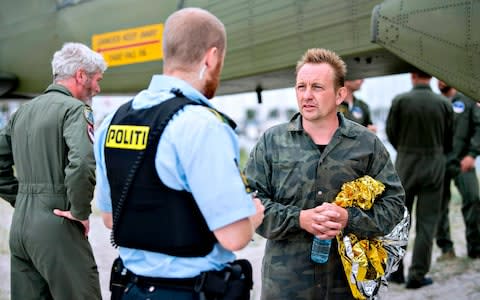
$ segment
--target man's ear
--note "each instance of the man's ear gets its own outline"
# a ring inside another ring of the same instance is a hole
[[[208,69],[215,68],[220,58],[219,51],[217,47],[213,47],[209,49],[208,49],[206,54],[205,57],[205,65],[206,65]]]
[[[86,78],[86,74],[83,69],[78,69],[75,73],[74,75],[76,82],[83,84]]]
[[[340,105],[344,100],[346,97],[347,93],[347,89],[345,87],[341,87],[337,90],[336,95],[336,105]]]

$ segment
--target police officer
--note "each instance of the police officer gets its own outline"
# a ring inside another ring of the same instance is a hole
[[[442,81],[438,81],[438,87],[442,94],[451,100],[454,116],[454,125],[453,148],[448,157],[447,172],[445,178],[444,195],[442,205],[442,212],[437,229],[436,241],[438,246],[442,251],[442,255],[438,259],[443,260],[455,257],[454,247],[450,235],[449,218],[448,218],[450,195],[450,182],[453,179],[462,197],[462,211],[465,223],[466,230],[467,252],[468,256],[472,258],[480,258],[480,209],[479,186],[475,166],[475,160],[480,152],[480,108],[476,102],[462,94],[452,87]]]
[[[201,295],[209,299],[231,292],[231,280],[251,276],[250,270],[242,270],[235,276],[231,271],[235,257],[232,251],[241,249],[250,242],[255,229],[263,220],[263,207],[258,199],[252,200],[238,167],[239,151],[237,138],[228,118],[214,109],[208,100],[213,97],[218,86],[226,50],[226,32],[223,24],[212,13],[196,8],[186,8],[173,13],[166,21],[163,36],[163,75],[154,75],[148,87],[104,120],[97,132],[97,138],[94,146],[98,172],[97,201],[107,227],[112,227],[113,237],[126,270],[127,288],[121,291],[121,299],[198,299]],[[248,298],[250,286],[240,292],[242,299]],[[208,282],[217,275],[217,281]],[[114,278],[118,275],[114,268]]]
[[[338,110],[343,113],[346,118],[353,121],[358,123],[366,127],[373,132],[376,132],[377,128],[372,122],[370,109],[367,103],[355,97],[354,92],[359,90],[363,83],[363,79],[357,79],[355,80],[345,80],[344,86],[346,89],[346,94],[345,98],[341,104],[339,105]]]
[[[425,276],[430,269],[433,240],[440,211],[445,171],[446,155],[451,149],[453,114],[451,106],[446,98],[433,92],[429,85],[431,76],[422,71],[418,70],[411,73],[413,89],[394,98],[387,119],[386,130],[389,141],[396,150],[397,154],[395,165],[405,190],[406,196],[406,205],[411,215],[415,197],[417,197],[416,208],[416,234],[412,257],[412,261],[409,271],[406,287],[415,289],[433,283],[432,279]],[[403,264],[400,264],[399,269],[390,276],[389,280],[398,283],[404,283]]]
[[[0,195],[15,207],[10,232],[11,269],[11,299],[101,299],[98,273],[92,250],[87,238],[95,180],[95,166],[92,143],[93,125],[92,111],[87,104],[95,94],[100,92],[99,83],[107,66],[102,56],[80,43],[67,43],[53,55],[52,66],[54,83],[47,88],[43,94],[24,104],[15,112],[7,125],[0,133]]]

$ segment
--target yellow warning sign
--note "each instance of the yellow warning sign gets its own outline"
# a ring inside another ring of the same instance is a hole
[[[145,150],[148,140],[149,128],[148,126],[128,125],[110,125],[108,129],[105,145],[105,147],[110,148],[115,148],[137,150]]]
[[[109,67],[130,64],[159,60],[163,59],[162,44],[163,24],[154,24],[150,25],[112,32],[92,35],[92,49],[97,52],[103,55]]]

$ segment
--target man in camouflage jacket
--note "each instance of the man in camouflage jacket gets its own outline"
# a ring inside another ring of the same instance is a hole
[[[345,94],[343,84],[346,66],[337,55],[325,49],[309,49],[297,66],[296,94],[300,113],[293,116],[290,122],[273,127],[262,136],[251,153],[246,168],[247,179],[252,188],[258,190],[258,195],[265,207],[265,219],[256,232],[268,239],[263,260],[262,277],[262,299],[353,299],[334,237],[339,233],[353,233],[360,238],[369,238],[387,235],[404,215],[404,192],[388,153],[380,140],[366,128],[343,117],[337,110]],[[355,207],[345,209],[332,204],[343,183],[354,180],[365,175],[369,175],[385,184],[385,190],[368,212]],[[310,257],[314,235],[321,239],[333,239],[327,264],[315,264]]]

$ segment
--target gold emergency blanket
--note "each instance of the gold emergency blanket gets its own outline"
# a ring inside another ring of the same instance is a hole
[[[379,239],[360,240],[353,234],[344,235],[337,235],[338,249],[342,262],[353,296],[357,299],[365,299],[373,297],[378,291],[379,283],[381,278],[385,273],[385,267],[387,263],[388,254],[386,250],[383,246],[383,242]],[[354,206],[368,211],[374,204],[375,198],[381,194],[385,189],[385,185],[369,176],[365,176],[343,184],[341,190],[337,195],[334,202],[335,204],[345,208]],[[365,290],[365,285],[358,285],[364,282],[370,283]]]

